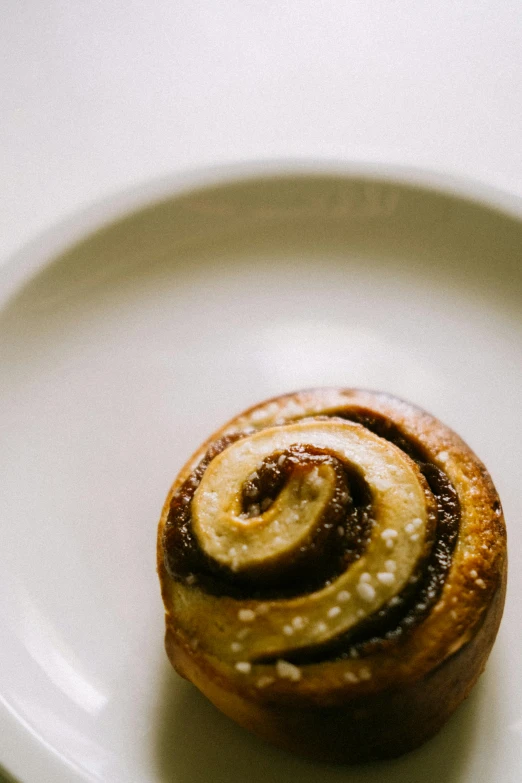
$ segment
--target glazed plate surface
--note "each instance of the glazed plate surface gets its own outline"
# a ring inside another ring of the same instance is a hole
[[[100,205],[47,233],[0,270],[0,482],[2,502],[0,545],[0,765],[22,783],[102,781],[113,783],[267,783],[413,782],[518,783],[522,778],[522,499],[522,205],[516,199],[467,183],[444,182],[423,173],[311,165],[208,173],[153,184]],[[170,669],[163,647],[163,614],[155,568],[155,530],[166,492],[182,463],[211,432],[248,405],[283,392],[324,385],[383,389],[424,407],[457,431],[488,466],[503,502],[509,537],[510,574],[505,615],[489,664],[475,691],[438,736],[421,749],[397,761],[346,769],[301,761],[260,742],[230,722]]]

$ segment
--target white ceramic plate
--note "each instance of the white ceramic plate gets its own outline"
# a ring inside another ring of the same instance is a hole
[[[410,172],[303,165],[244,172],[216,172],[159,183],[105,203],[44,236],[0,271],[0,463],[1,501],[0,592],[0,762],[23,783],[99,781],[139,783],[311,782],[400,782],[518,783],[522,778],[522,526],[522,263],[522,203],[473,184],[460,184]],[[227,720],[169,668],[163,649],[163,616],[155,570],[155,531],[164,496],[178,468],[203,438],[234,413],[267,396],[314,385],[360,386],[387,390],[422,405],[460,432],[489,466],[502,498],[509,528],[511,572],[506,613],[495,648],[481,683],[441,733],[425,747],[398,761],[350,769],[306,763],[263,744]]]

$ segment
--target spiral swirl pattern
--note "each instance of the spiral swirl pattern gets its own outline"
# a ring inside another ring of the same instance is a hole
[[[347,632],[401,592],[417,570],[431,532],[429,509],[436,505],[415,464],[399,449],[357,424],[340,420],[318,421],[311,419],[298,423],[266,429],[236,441],[212,460],[205,472],[192,501],[192,525],[195,536],[206,557],[235,573],[254,574],[289,563],[310,544],[334,496],[337,481],[334,467],[326,461],[316,465],[295,461],[280,492],[265,510],[249,517],[244,513],[242,499],[244,485],[266,459],[275,454],[283,455],[297,445],[331,457],[361,473],[371,493],[372,522],[369,540],[362,555],[336,578],[320,590],[290,599],[254,600],[219,599],[212,602],[212,623],[206,623],[200,641],[221,656],[250,661],[264,657],[283,656],[300,649],[322,644]],[[189,610],[191,614],[208,611],[208,595],[195,589]],[[247,626],[250,632],[238,649],[237,640]],[[341,531],[331,525],[326,534],[339,537]]]
[[[347,704],[351,699],[419,680],[472,640],[502,582],[504,556],[497,542],[505,535],[500,504],[486,471],[458,437],[432,417],[392,397],[360,391],[327,389],[295,394],[262,404],[240,416],[203,445],[179,475],[165,504],[158,537],[158,565],[167,615],[167,648],[175,666],[203,689],[224,712],[234,713],[219,689],[230,687],[249,703],[299,703],[321,707]],[[356,749],[346,749],[326,756],[358,758]],[[277,742],[271,735],[251,719],[249,727]]]

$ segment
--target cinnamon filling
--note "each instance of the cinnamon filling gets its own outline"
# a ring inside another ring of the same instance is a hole
[[[209,463],[230,444],[249,435],[243,431],[214,442],[203,459],[173,497],[164,534],[163,545],[166,567],[172,578],[191,583],[195,580],[204,591],[214,595],[224,595],[243,600],[247,599],[266,600],[303,595],[315,592],[332,582],[363,554],[370,539],[373,523],[370,491],[363,477],[352,467],[327,450],[305,445],[297,445],[270,455],[244,483],[242,489],[242,512],[247,519],[268,510],[293,473],[300,470],[327,464],[335,471],[335,491],[305,546],[300,546],[282,571],[260,570],[254,573],[241,574],[217,563],[203,552],[192,529],[191,502]],[[395,643],[409,630],[420,623],[438,599],[448,572],[459,531],[460,507],[456,491],[443,471],[430,462],[422,446],[404,434],[392,421],[362,409],[344,409],[329,415],[358,423],[397,446],[416,462],[437,504],[435,535],[430,552],[405,588],[380,609],[349,632],[313,649],[303,649],[286,655],[287,660],[301,664],[356,655],[361,656]]]
[[[164,547],[167,569],[173,578],[191,579],[192,574],[198,574],[198,582],[207,592],[217,595],[228,595],[241,600],[248,599],[268,600],[272,598],[297,596],[317,591],[346,570],[364,551],[372,529],[370,492],[363,478],[334,455],[310,446],[296,446],[284,452],[277,452],[264,461],[254,475],[244,483],[242,502],[245,516],[252,516],[268,509],[286,482],[291,472],[297,469],[329,463],[336,473],[336,485],[334,495],[322,516],[315,532],[305,547],[300,547],[283,573],[257,572],[254,576],[237,574],[227,568],[220,566],[204,554],[192,530],[190,505],[206,465],[231,442],[222,440],[212,445],[212,457],[209,452],[173,498],[165,530]]]

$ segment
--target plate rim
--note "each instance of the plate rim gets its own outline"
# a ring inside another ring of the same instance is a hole
[[[114,192],[71,213],[35,236],[0,263],[0,308],[4,306],[13,294],[39,271],[75,245],[101,229],[163,201],[208,188],[278,178],[317,177],[321,176],[365,180],[404,187],[411,186],[430,192],[476,204],[522,222],[522,195],[498,188],[485,181],[433,169],[375,161],[353,161],[334,159],[288,158],[247,161],[186,169],[142,181],[128,188]],[[63,755],[30,727],[0,693],[0,733],[6,743],[0,758],[0,773],[21,783],[31,783],[46,779],[61,783],[85,782],[99,779]]]
[[[373,160],[363,161],[329,158],[302,158],[296,157],[236,162],[176,170],[159,177],[145,179],[127,188],[116,190],[75,210],[35,235],[0,262],[0,304],[41,268],[97,231],[163,201],[209,188],[278,178],[315,177],[341,177],[347,179],[366,179],[370,182],[407,187],[416,187],[424,191],[469,202],[503,214],[508,217],[522,222],[522,195],[493,185],[485,180],[455,174],[439,169],[382,162]]]

